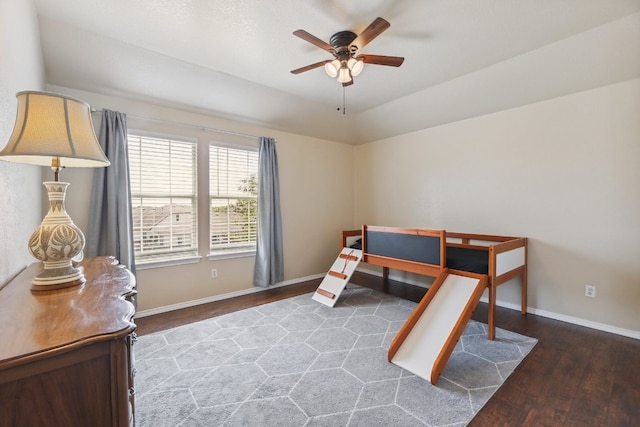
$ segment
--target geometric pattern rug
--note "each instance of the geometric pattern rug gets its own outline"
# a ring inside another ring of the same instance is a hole
[[[135,348],[136,425],[154,427],[201,426],[464,426],[470,421],[535,345],[537,340],[497,328],[495,341],[488,341],[486,325],[470,320],[435,387],[429,382],[387,361],[388,346],[417,304],[366,288],[351,285],[342,294],[335,308],[330,308],[311,299],[311,293],[278,301],[148,335],[139,336]]]

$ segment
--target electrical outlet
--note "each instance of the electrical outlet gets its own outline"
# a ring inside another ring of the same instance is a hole
[[[592,285],[585,285],[585,296],[588,297],[595,298],[596,296],[596,286]]]
[[[211,278],[217,278],[218,274],[217,269],[212,269],[211,272]]]

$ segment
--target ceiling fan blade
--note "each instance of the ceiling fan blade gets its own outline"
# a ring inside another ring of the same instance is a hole
[[[299,74],[325,65],[327,63],[332,61],[330,60],[324,60],[326,61],[322,61],[302,67],[291,71],[292,74]]]
[[[403,57],[389,56],[373,55],[363,54],[357,56],[356,59],[365,61],[363,63],[391,66],[398,67],[403,64],[404,59]]]
[[[352,46],[355,45],[357,49],[361,49],[369,43],[384,31],[390,27],[390,23],[381,17],[377,17],[363,32],[361,32],[351,44]]]
[[[314,45],[326,51],[331,52],[333,48],[332,46],[304,30],[300,29],[293,32],[293,34]]]

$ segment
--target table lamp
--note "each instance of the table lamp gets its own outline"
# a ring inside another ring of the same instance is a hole
[[[67,96],[48,92],[24,91],[16,94],[18,101],[17,115],[14,129],[6,146],[0,153],[0,160],[52,167],[54,174],[54,181],[43,183],[48,192],[49,210],[39,227],[32,234],[28,243],[29,252],[44,264],[44,270],[32,280],[32,290],[49,290],[69,287],[83,284],[85,280],[82,271],[73,265],[73,260],[82,259],[85,240],[83,233],[73,222],[65,210],[65,194],[69,183],[59,181],[59,172],[64,167],[104,167],[110,164],[97,140],[92,123],[90,107],[87,103]]]

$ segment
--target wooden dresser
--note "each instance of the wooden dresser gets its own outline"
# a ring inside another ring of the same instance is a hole
[[[31,280],[40,271],[40,264],[33,264],[0,290],[0,426],[134,426],[134,362],[132,345],[135,339],[134,307],[130,300],[135,296],[135,277],[110,256],[85,259],[81,264],[87,281],[84,285],[65,289],[40,292],[31,292]]]

